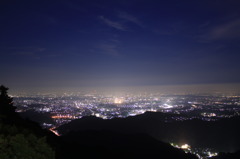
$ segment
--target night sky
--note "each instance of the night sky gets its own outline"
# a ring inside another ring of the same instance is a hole
[[[240,83],[240,1],[236,0],[84,0],[74,1],[68,0],[48,1],[38,0],[20,1],[2,0],[0,6],[0,83],[12,88],[56,87],[129,86],[158,85],[199,84]]]

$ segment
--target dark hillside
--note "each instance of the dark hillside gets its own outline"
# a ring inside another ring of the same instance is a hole
[[[192,120],[171,122],[172,123],[166,123],[161,119],[171,115],[158,112],[156,113],[151,112],[147,112],[144,114],[132,117],[122,119],[118,119],[105,120],[95,117],[84,117],[81,119],[75,120],[65,125],[59,127],[58,130],[61,134],[66,134],[71,131],[99,130],[106,130],[115,132],[126,133],[145,133],[159,140],[167,142],[174,141],[180,143],[187,143],[193,146],[200,147],[209,147],[217,149],[219,151],[232,152],[238,150],[240,147],[240,127],[239,129],[240,118],[239,117],[223,119],[215,122],[211,121],[204,121],[196,119]]]
[[[187,154],[183,151],[175,148],[166,143],[161,142],[147,135],[143,134],[130,134],[116,133],[108,131],[83,131],[79,132],[72,132],[68,134],[61,137],[65,143],[62,148],[62,154],[60,151],[58,158],[60,159],[64,159],[87,158],[104,158],[108,159],[112,158],[121,159],[129,158],[133,159],[142,158],[153,158],[176,159],[176,158],[181,159],[197,159],[197,157],[191,154]]]

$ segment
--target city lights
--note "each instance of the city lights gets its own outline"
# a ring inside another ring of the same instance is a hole
[[[187,144],[185,144],[181,146],[181,149],[186,149],[190,150],[190,146]]]
[[[79,119],[85,116],[95,116],[102,119],[125,118],[130,116],[134,116],[148,112],[160,112],[170,114],[172,114],[161,119],[161,122],[180,122],[188,120],[199,119],[205,121],[215,121],[224,118],[229,118],[240,115],[240,109],[239,105],[240,101],[240,96],[201,96],[181,95],[177,96],[153,94],[136,95],[132,94],[128,94],[117,97],[112,94],[108,95],[98,94],[93,95],[79,94],[66,94],[63,96],[58,96],[54,94],[47,96],[40,96],[32,97],[22,96],[14,97],[14,102],[17,107],[17,112],[23,113],[32,110],[39,113],[48,113],[53,122],[45,122],[41,123],[42,127],[48,129],[58,136],[60,135],[56,130],[56,128],[75,119]],[[201,159],[204,157],[212,157],[218,155],[218,153],[207,148],[195,148],[186,143],[179,146],[176,144],[172,144],[172,146],[183,150],[187,153],[193,153]]]
[[[117,98],[115,98],[114,101],[115,104],[122,104],[123,103],[123,99]]]

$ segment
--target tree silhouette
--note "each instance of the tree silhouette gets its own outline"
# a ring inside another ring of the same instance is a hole
[[[18,125],[6,124],[0,122],[0,152],[0,159],[54,159],[55,157],[55,153],[52,148],[48,145],[46,138],[47,137],[41,137],[37,136],[28,128],[24,128]]]
[[[2,85],[0,87],[0,93],[1,91],[0,98],[0,115],[8,116],[11,115],[15,114],[15,110],[16,108],[17,107],[13,106],[13,98],[12,98],[8,96],[8,92],[7,92],[9,88],[6,87]]]
[[[45,131],[40,128],[36,123],[26,120],[22,119],[15,111],[16,108],[13,104],[13,99],[8,94],[8,88],[2,85],[0,87],[0,159],[55,159],[55,153],[52,148],[48,144],[45,135],[49,135]]]

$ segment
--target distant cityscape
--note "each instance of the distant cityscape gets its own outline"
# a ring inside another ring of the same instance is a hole
[[[20,97],[14,96],[14,102],[17,107],[17,112],[25,112],[30,110],[42,113],[50,113],[54,123],[41,123],[42,126],[46,128],[56,127],[69,122],[74,119],[78,119],[84,116],[94,116],[105,119],[120,118],[142,114],[147,111],[156,112],[160,112],[172,114],[179,114],[179,116],[166,119],[164,122],[191,120],[196,118],[207,121],[214,121],[223,118],[228,118],[240,115],[240,96],[223,96],[201,95],[162,95],[154,94],[134,95],[118,96],[110,95],[86,94],[80,95],[66,94],[62,96],[51,95],[39,96],[22,96]]]
[[[135,95],[129,94],[121,96],[111,95],[104,95],[95,93],[89,94],[66,94],[60,96],[55,94],[30,96],[14,96],[14,102],[17,107],[17,112],[24,113],[24,112],[33,111],[42,114],[47,114],[50,119],[51,117],[51,122],[40,122],[42,127],[50,130],[57,135],[61,135],[54,129],[75,119],[79,119],[85,116],[95,116],[103,119],[122,118],[142,114],[148,111],[155,112],[161,112],[171,114],[178,114],[176,115],[168,116],[162,119],[165,122],[183,121],[188,120],[198,119],[206,121],[216,121],[222,118],[229,118],[240,115],[240,96],[236,95],[232,96],[212,95],[175,95],[153,94],[143,94]],[[197,155],[199,158],[214,156],[218,154],[214,150],[193,148],[193,149],[188,145],[179,145],[171,143],[174,147],[180,148],[187,152],[190,152]]]

